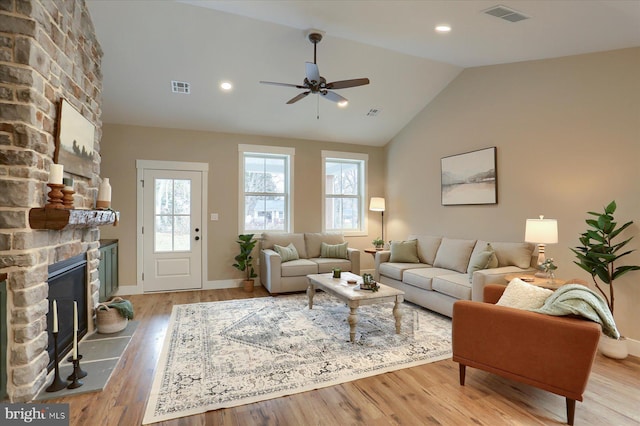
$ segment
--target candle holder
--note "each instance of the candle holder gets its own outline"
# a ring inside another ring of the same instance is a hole
[[[78,355],[74,361],[73,357],[70,357],[66,360],[73,363],[73,370],[72,374],[68,376],[67,380],[72,381],[66,388],[73,389],[80,387],[84,384],[80,379],[87,376],[87,373],[81,369],[80,364],[80,360],[82,359],[82,355]]]
[[[62,200],[63,208],[66,209],[73,209],[74,207],[74,203],[73,194],[75,194],[75,192],[72,188],[68,187],[64,187],[61,192],[63,193]]]
[[[64,186],[63,184],[59,184],[47,183],[51,190],[48,194],[49,199],[47,204],[45,206],[46,209],[64,209],[63,202],[63,192],[61,191]]]
[[[53,332],[54,344],[54,353],[55,361],[54,366],[55,370],[53,382],[46,388],[46,392],[55,392],[63,389],[67,387],[67,383],[61,379],[59,374],[58,349],[58,343],[57,345],[58,337],[58,332]]]

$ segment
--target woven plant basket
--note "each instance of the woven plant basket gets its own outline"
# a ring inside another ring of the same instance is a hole
[[[128,319],[122,316],[118,310],[108,306],[109,303],[123,301],[124,299],[116,297],[107,302],[100,303],[96,306],[97,328],[98,333],[107,334],[118,332],[127,327]]]

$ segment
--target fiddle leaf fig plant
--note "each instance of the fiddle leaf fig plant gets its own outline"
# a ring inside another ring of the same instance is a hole
[[[232,266],[241,271],[246,271],[246,279],[247,281],[257,277],[252,264],[253,261],[252,252],[257,242],[254,238],[254,234],[240,234],[237,241],[240,247],[240,253],[234,257],[236,262]]]
[[[604,213],[588,212],[588,214],[595,217],[585,221],[589,228],[580,237],[581,246],[571,249],[579,259],[573,262],[591,275],[596,288],[604,297],[613,315],[615,298],[614,289],[614,280],[631,271],[640,270],[640,266],[632,265],[615,266],[617,262],[623,257],[628,255],[636,250],[622,250],[632,240],[633,236],[619,242],[613,242],[623,231],[633,224],[632,220],[620,226],[615,221],[613,216],[617,207],[616,203],[613,201],[604,208]],[[602,284],[608,285],[608,294],[603,289]]]

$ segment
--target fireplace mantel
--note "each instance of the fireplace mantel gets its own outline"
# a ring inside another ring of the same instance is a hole
[[[114,224],[119,220],[119,212],[110,210],[62,209],[32,208],[29,212],[29,223],[32,229],[40,229],[57,230],[85,228]]]

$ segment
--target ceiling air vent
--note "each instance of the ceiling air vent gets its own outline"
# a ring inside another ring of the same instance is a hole
[[[177,81],[171,81],[172,91],[174,93],[190,94],[190,83]]]
[[[380,113],[381,109],[382,108],[371,108],[366,115],[370,117],[375,117]]]
[[[530,18],[529,17],[521,13],[507,7],[500,5],[498,5],[482,11],[487,14],[510,22],[517,22],[523,20]]]

